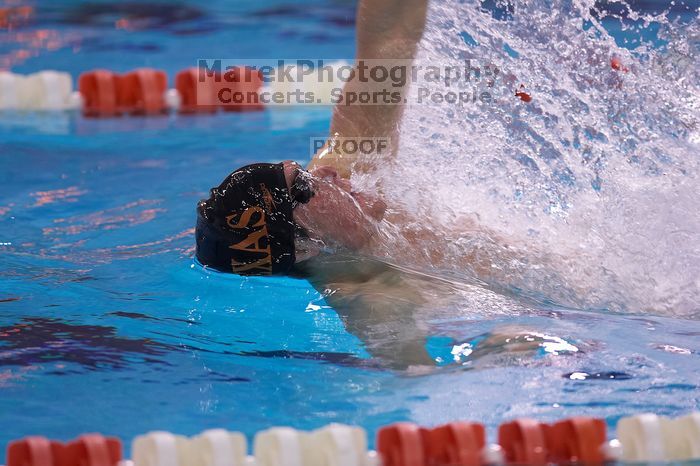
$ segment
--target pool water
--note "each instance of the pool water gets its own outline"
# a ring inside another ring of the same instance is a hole
[[[327,133],[330,108],[310,107],[254,113],[90,120],[74,114],[0,115],[0,451],[13,439],[34,433],[65,440],[93,430],[127,439],[156,428],[191,436],[207,428],[222,427],[248,434],[278,424],[309,430],[334,421],[364,426],[372,436],[378,427],[401,419],[431,425],[461,418],[484,422],[492,435],[500,422],[520,415],[550,420],[577,414],[604,417],[612,428],[621,416],[646,411],[675,416],[700,408],[700,322],[692,316],[676,317],[567,308],[546,302],[534,302],[515,293],[500,294],[473,283],[453,285],[460,293],[481,299],[424,303],[414,319],[423,332],[418,338],[435,362],[432,369],[385,361],[374,356],[365,334],[346,330],[349,316],[332,308],[321,293],[304,280],[285,278],[246,278],[206,272],[192,261],[194,205],[233,168],[252,161],[310,160],[310,138]],[[77,76],[87,69],[106,68],[121,72],[140,66],[159,67],[172,76],[199,58],[216,57],[250,59],[281,57],[347,58],[353,56],[354,3],[349,1],[269,2],[264,7],[252,1],[125,4],[116,13],[101,2],[56,1],[33,2],[34,20],[0,33],[4,64],[19,74],[54,68]],[[500,301],[507,303],[499,313],[479,306]],[[362,315],[351,324],[361,328]]]

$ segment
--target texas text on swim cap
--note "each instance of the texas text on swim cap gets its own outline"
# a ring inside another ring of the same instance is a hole
[[[283,164],[261,164],[245,166],[231,173],[220,186],[212,189],[209,199],[200,202],[197,209],[198,215],[196,230],[196,257],[204,265],[221,271],[247,275],[267,275],[288,273],[296,261],[294,242],[295,228],[292,218],[293,202],[286,184]]]

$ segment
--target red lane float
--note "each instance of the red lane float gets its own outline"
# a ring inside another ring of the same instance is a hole
[[[7,466],[115,466],[122,458],[122,448],[121,441],[116,438],[108,438],[98,434],[86,434],[66,444],[37,436],[27,437],[10,443],[7,448]]]
[[[85,116],[93,117],[114,116],[120,114],[119,103],[119,94],[120,80],[119,76],[112,72],[107,70],[95,70],[82,74],[79,78],[79,91],[83,98],[83,112]]]
[[[79,79],[79,92],[83,98],[83,113],[87,116],[113,116],[125,113],[140,115],[156,115],[168,112],[168,101],[172,107],[177,106],[178,96],[180,102],[179,113],[214,113],[219,106],[226,111],[240,112],[265,110],[260,98],[260,93],[264,83],[261,71],[250,67],[238,66],[230,69],[219,79],[205,74],[205,81],[199,82],[199,70],[195,68],[183,70],[176,75],[175,84],[177,95],[172,91],[173,101],[166,100],[167,76],[163,71],[146,68],[135,70],[121,76],[107,70],[95,70],[82,74]],[[532,95],[525,90],[525,84],[520,84],[513,94],[523,102],[530,103],[533,99]],[[610,69],[625,73],[630,71],[617,56],[610,59]],[[513,75],[508,75],[509,86],[514,84],[517,78]],[[8,75],[4,81],[13,80]]]
[[[220,429],[207,431],[191,438],[160,431],[137,437],[132,444],[134,466],[152,466],[157,463],[166,466],[181,465],[229,464],[234,456],[236,466],[253,462],[262,466],[282,466],[292,464],[332,464],[338,466],[365,466],[381,460],[381,466],[475,466],[509,464],[536,466],[560,464],[601,465],[611,462],[670,463],[700,460],[700,412],[674,419],[647,413],[620,419],[617,425],[618,440],[606,440],[606,424],[603,419],[577,417],[561,420],[550,425],[530,419],[520,419],[502,424],[498,430],[498,445],[486,443],[484,428],[481,424],[461,421],[433,428],[422,428],[412,423],[399,423],[381,428],[377,434],[377,452],[368,451],[366,433],[362,428],[333,424],[309,433],[289,428],[273,428],[256,434],[253,456],[246,457],[246,440],[243,434]],[[6,452],[7,466],[116,466],[122,459],[122,447],[118,439],[104,437],[99,434],[87,434],[65,444],[40,437],[29,437],[9,443]]]
[[[562,464],[580,463],[590,465],[599,465],[604,463],[606,459],[603,452],[603,447],[608,437],[605,420],[585,417],[576,417],[560,421],[552,425],[547,430],[547,443],[549,447],[549,460],[555,463]]]
[[[122,458],[122,445],[120,440],[116,438],[106,437],[99,434],[84,434],[77,439],[68,443],[64,449],[57,466],[115,466]]]
[[[165,99],[165,93],[167,89],[167,76],[163,71],[146,68],[135,70],[124,75],[120,78],[119,95],[119,104],[122,110],[126,113],[137,115],[155,115],[165,113],[167,110]]]
[[[260,99],[260,91],[263,85],[263,77],[260,71],[249,67],[241,66],[228,70],[224,75],[222,81],[218,87],[218,101],[222,106],[225,111],[243,112],[248,111],[259,111],[264,110],[264,106]]]
[[[482,465],[481,455],[486,443],[485,428],[481,424],[466,422],[454,422],[449,424],[431,429],[422,429],[422,436],[427,466],[440,466],[444,465],[457,466],[478,466]]]
[[[547,462],[547,451],[546,434],[547,426],[544,424],[532,419],[522,418],[501,425],[498,430],[498,442],[504,451],[506,462],[510,464],[525,464],[533,466],[544,466]]]
[[[58,466],[59,459],[62,455],[64,446],[59,442],[49,440],[44,437],[34,436],[30,436],[16,441],[10,442],[7,448],[7,452],[6,456],[7,466]]]
[[[199,82],[199,77],[200,70],[196,67],[180,71],[176,76],[175,81],[175,87],[181,99],[179,110],[180,113],[214,113],[217,109],[217,85],[215,77],[203,73],[204,82]]]
[[[382,459],[382,466],[425,466],[425,455],[420,428],[414,424],[408,423],[398,423],[381,428],[378,432],[376,442],[377,450]]]
[[[166,98],[167,84],[167,77],[164,71],[145,68],[135,70],[121,75],[105,70],[95,70],[82,74],[79,79],[79,91],[84,100],[83,113],[89,117],[103,117],[116,116],[124,113],[135,115],[158,115],[168,112],[168,102]],[[261,72],[252,68],[241,66],[231,69],[219,79],[214,76],[204,75],[204,81],[200,82],[199,69],[193,68],[180,71],[175,77],[175,89],[180,100],[179,113],[214,113],[220,107],[227,111],[241,112],[265,110],[259,95],[263,85],[263,78]]]

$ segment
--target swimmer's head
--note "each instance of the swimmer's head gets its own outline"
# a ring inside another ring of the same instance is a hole
[[[245,166],[233,172],[217,187],[212,189],[209,199],[200,202],[197,209],[198,215],[196,230],[196,257],[204,265],[221,271],[247,275],[262,275],[285,274],[291,270],[296,260],[295,247],[295,237],[299,227],[295,224],[292,213],[296,205],[308,203],[314,194],[309,175],[297,165],[288,163],[270,164],[261,163]]]
[[[291,160],[278,164],[256,164],[243,167],[229,175],[219,187],[212,189],[210,198],[199,203],[196,233],[197,258],[204,265],[221,271],[249,275],[285,274],[291,272],[294,264],[311,258],[326,250],[343,250],[358,251],[364,249],[377,232],[376,223],[383,218],[387,206],[377,197],[353,191],[349,181],[340,177],[332,167],[319,166],[309,173]]]

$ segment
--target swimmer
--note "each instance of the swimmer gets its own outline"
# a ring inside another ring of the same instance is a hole
[[[277,164],[253,164],[234,171],[217,187],[211,190],[211,197],[199,204],[196,234],[198,260],[204,265],[222,271],[243,274],[290,274],[297,265],[324,249],[332,249],[374,256],[384,247],[379,223],[386,218],[387,207],[379,197],[354,191],[349,180],[353,167],[352,161],[327,151],[332,139],[342,137],[381,137],[389,139],[391,147],[398,147],[398,128],[403,105],[338,105],[334,110],[330,131],[331,139],[313,158],[306,170],[295,162],[287,161]],[[424,30],[428,0],[362,0],[359,5],[357,18],[357,59],[413,59]],[[367,90],[372,84],[350,80],[344,90],[345,94]],[[408,89],[406,85],[398,90],[404,97]]]
[[[403,110],[403,105],[337,105],[334,109],[328,143],[315,154],[306,170],[292,160],[274,164],[261,163],[245,166],[233,172],[199,204],[196,231],[196,257],[204,266],[224,272],[246,275],[289,275],[306,278],[320,291],[335,290],[326,299],[340,315],[349,331],[363,340],[372,354],[386,361],[393,367],[426,366],[435,365],[425,350],[426,326],[414,318],[418,309],[427,304],[446,307],[460,285],[397,265],[408,261],[420,267],[440,269],[455,255],[446,253],[447,244],[461,237],[485,234],[467,219],[456,228],[454,234],[432,231],[429,222],[409,221],[410,215],[394,206],[388,206],[377,194],[356,192],[350,182],[352,171],[371,172],[375,167],[365,161],[355,161],[329,149],[337,138],[358,137],[386,138],[390,148],[398,148],[398,129]],[[357,18],[357,59],[413,60],[426,23],[427,0],[360,0]],[[483,279],[490,279],[495,270],[487,258],[492,256],[476,249],[462,256],[461,265]],[[350,80],[343,89],[346,94],[374,90],[370,83]],[[481,241],[508,256],[509,250],[495,241]],[[397,90],[404,99],[408,84]]]

